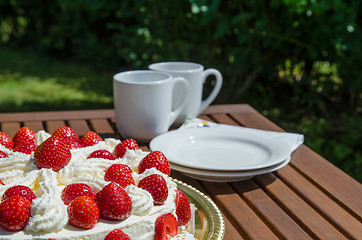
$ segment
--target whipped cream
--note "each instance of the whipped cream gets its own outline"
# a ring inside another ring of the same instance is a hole
[[[0,229],[0,239],[41,239],[54,238],[58,240],[95,239],[103,239],[113,229],[120,228],[133,239],[146,240],[152,240],[154,236],[154,226],[156,218],[162,214],[171,212],[175,215],[175,201],[177,185],[166,175],[160,172],[156,168],[148,169],[142,174],[137,174],[137,167],[139,163],[148,153],[141,150],[127,150],[126,155],[113,161],[99,158],[86,159],[93,151],[103,149],[112,152],[120,141],[116,139],[106,139],[93,146],[71,150],[72,157],[68,165],[56,173],[49,169],[38,169],[34,163],[33,154],[25,154],[11,151],[0,145],[0,149],[9,155],[0,161],[0,178],[6,185],[0,185],[0,194],[10,187],[17,185],[24,185],[30,187],[38,197],[32,201],[31,216],[24,231],[8,232]],[[126,164],[134,171],[132,175],[137,185],[128,185],[125,189],[132,201],[132,215],[123,221],[110,221],[100,218],[94,228],[87,230],[75,228],[68,223],[67,207],[61,199],[61,191],[68,185],[72,183],[86,183],[96,192],[109,183],[104,178],[105,170],[114,163]],[[137,186],[138,182],[151,174],[161,174],[165,179],[170,193],[164,205],[154,205],[151,194]],[[40,144],[51,135],[43,131],[39,131],[36,135],[36,145]]]

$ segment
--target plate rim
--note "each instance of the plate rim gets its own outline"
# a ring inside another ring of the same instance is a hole
[[[170,166],[173,170],[178,171],[186,175],[195,179],[213,182],[231,182],[244,180],[249,179],[258,175],[266,174],[267,173],[276,171],[287,165],[288,165],[291,160],[291,157],[288,157],[286,160],[276,166],[269,168],[270,170],[265,169],[265,171],[261,172],[256,172],[248,174],[235,176],[237,175],[232,176],[222,175],[224,176],[207,175],[205,174],[203,175],[196,172],[190,172],[186,170],[180,170],[180,168],[174,168],[174,166]],[[198,169],[194,169],[192,170],[196,170]]]
[[[256,131],[251,131],[243,129],[217,128],[209,127],[211,128],[199,128],[179,129],[167,132],[163,134],[159,135],[152,139],[149,145],[150,149],[154,151],[158,150],[163,152],[171,163],[190,168],[206,170],[213,171],[217,171],[218,169],[214,167],[204,166],[197,166],[186,163],[182,163],[181,161],[174,161],[168,152],[168,148],[172,142],[170,139],[176,139],[177,136],[183,135],[191,137],[197,135],[203,135],[207,132],[206,134],[217,135],[229,137],[232,136],[236,136],[242,140],[248,139],[244,137],[246,135],[254,137],[261,138],[264,140],[272,140],[274,144],[279,144],[284,152],[281,153],[280,159],[274,160],[262,165],[256,165],[249,167],[242,168],[224,169],[220,171],[244,171],[251,170],[260,169],[272,166],[278,164],[282,162],[290,155],[291,151],[290,147],[285,141],[270,135],[266,134]],[[239,133],[245,135],[236,135]],[[264,145],[265,146],[270,149],[268,146]]]

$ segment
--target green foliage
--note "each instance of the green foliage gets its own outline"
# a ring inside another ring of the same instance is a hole
[[[224,85],[215,103],[233,103],[246,102],[252,105],[288,131],[297,131],[306,134],[306,144],[361,181],[361,145],[362,75],[360,71],[362,59],[361,1],[345,0],[318,1],[314,0],[254,0],[246,1],[192,0],[167,1],[155,0],[122,1],[108,0],[103,1],[89,0],[55,0],[51,1],[39,0],[28,1],[10,0],[0,0],[0,42],[18,47],[27,48],[42,54],[49,54],[67,61],[70,59],[94,66],[103,71],[110,69],[136,69],[145,68],[152,62],[177,60],[199,62],[208,67],[218,68],[224,76]],[[209,91],[209,85],[204,92]]]

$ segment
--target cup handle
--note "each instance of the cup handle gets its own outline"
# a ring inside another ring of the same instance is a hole
[[[190,93],[190,85],[187,80],[181,77],[177,77],[173,79],[174,84],[173,87],[173,88],[175,87],[177,83],[181,83],[184,87],[184,89],[181,103],[180,104],[175,110],[170,113],[170,118],[169,127],[171,126],[173,122],[174,122],[185,106]]]
[[[206,99],[201,102],[201,104],[199,112],[200,113],[208,106],[209,106],[214,99],[215,99],[219,92],[222,86],[223,80],[221,73],[218,70],[210,68],[211,69],[206,69],[203,73],[203,85],[205,82],[207,77],[211,75],[215,75],[216,79],[216,83],[215,86],[210,94]]]

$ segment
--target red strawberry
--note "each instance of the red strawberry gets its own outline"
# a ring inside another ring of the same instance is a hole
[[[5,185],[2,181],[0,178],[0,185]]]
[[[24,153],[27,154],[31,154],[34,150],[35,152],[36,147],[38,147],[34,144],[36,143],[31,143],[27,144],[19,144],[14,146],[13,151],[18,152]]]
[[[115,147],[114,152],[115,158],[122,158],[128,149],[133,150],[135,150],[139,148],[137,142],[133,139],[126,139],[120,143]]]
[[[107,150],[97,150],[93,152],[88,156],[88,160],[90,158],[102,158],[110,160],[115,160],[115,158],[112,154],[112,153]]]
[[[95,193],[89,185],[82,183],[74,183],[67,185],[62,191],[61,197],[65,205],[66,204],[67,205],[78,196],[87,196],[91,198],[92,199],[94,199],[95,195]]]
[[[131,240],[131,238],[125,233],[120,229],[116,229],[107,234],[105,238],[103,239],[106,240]]]
[[[13,139],[14,145],[14,146],[21,145],[34,145],[35,141],[35,132],[30,129],[26,127],[21,127],[16,133]]]
[[[7,189],[2,196],[2,201],[14,196],[21,196],[25,198],[31,203],[32,203],[32,200],[36,198],[36,196],[32,190],[29,187],[21,185],[17,185]]]
[[[160,216],[156,219],[155,224],[155,231],[154,240],[168,240],[172,237],[178,234],[178,227],[176,218],[173,214],[169,213]]]
[[[8,156],[6,153],[0,150],[0,158],[7,158]]]
[[[76,149],[84,147],[79,143],[81,142],[68,142],[69,146],[71,149]]]
[[[122,220],[127,218],[131,215],[132,209],[132,203],[131,199],[125,190],[120,186],[116,183],[112,182],[111,183],[102,188],[95,196],[95,201],[98,205],[101,217],[110,220]]]
[[[4,147],[8,149],[12,149],[14,145],[14,143],[12,139],[6,134],[2,132],[0,132],[0,144],[4,146]]]
[[[161,172],[169,176],[171,172],[170,165],[166,157],[162,152],[158,151],[154,151],[150,153],[141,160],[138,166],[138,169],[139,173],[143,173],[146,169],[149,169],[154,167]]]
[[[135,185],[135,182],[131,174],[133,172],[132,171],[127,165],[123,164],[114,164],[112,165],[106,169],[105,173],[104,180],[118,183],[121,187],[125,188],[127,186],[131,184]]]
[[[161,175],[157,174],[153,174],[149,176],[144,178],[138,183],[138,187],[143,189],[147,191],[152,195],[154,202],[154,204],[158,205],[163,204],[166,200],[168,196],[168,190],[167,185],[165,180]]]
[[[103,141],[103,139],[96,133],[92,131],[88,131],[80,140],[80,142],[83,147],[92,146],[96,144],[100,141]]]
[[[25,198],[21,196],[13,196],[0,203],[0,225],[4,230],[9,231],[19,231],[25,228],[30,216],[31,203]]]
[[[182,191],[178,190],[176,190],[176,198],[175,202],[176,206],[176,214],[178,221],[178,225],[180,226],[184,225],[189,222],[189,221],[191,218],[191,210],[189,201],[187,197]]]
[[[67,210],[69,217],[69,223],[73,226],[84,229],[89,229],[93,228],[98,221],[99,217],[99,210],[97,205],[92,198],[91,198],[87,196],[80,196],[76,198],[68,205]]]
[[[79,138],[75,131],[71,128],[67,126],[62,126],[53,132],[52,136],[58,136],[62,137],[68,141],[71,142],[79,142]]]
[[[71,158],[71,154],[69,146],[64,142],[63,138],[55,136],[52,136],[46,140],[35,149],[34,153],[34,157],[35,163],[38,168],[48,168],[54,171],[58,171],[68,164]]]

